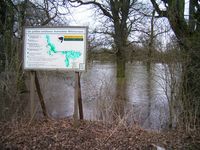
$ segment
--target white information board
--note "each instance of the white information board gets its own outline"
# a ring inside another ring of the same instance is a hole
[[[86,68],[86,51],[87,31],[87,27],[62,27],[60,28],[56,27],[42,28],[26,27],[24,30],[24,69],[31,70],[65,70],[84,71]]]

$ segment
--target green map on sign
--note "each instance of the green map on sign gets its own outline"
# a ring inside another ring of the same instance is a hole
[[[50,56],[54,54],[55,53],[60,53],[64,55],[65,55],[65,63],[66,67],[69,67],[69,63],[70,65],[69,60],[71,59],[75,59],[80,57],[81,55],[81,53],[73,50],[64,50],[58,51],[53,43],[51,42],[50,37],[49,35],[46,35],[46,38],[49,49],[48,53]]]

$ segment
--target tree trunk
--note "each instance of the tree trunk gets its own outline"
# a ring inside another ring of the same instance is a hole
[[[194,48],[195,45],[190,47],[192,48],[188,51],[187,50],[188,61],[185,63],[183,71],[184,78],[183,83],[183,87],[182,91],[183,91],[182,97],[184,112],[184,123],[194,127],[195,126],[200,124],[200,91],[199,93],[200,85],[200,52],[198,48]],[[198,43],[199,47],[200,47],[200,46]]]
[[[196,126],[200,124],[200,91],[199,93],[200,85],[200,81],[199,83],[200,75],[200,50],[199,52],[200,44],[200,23],[199,25],[200,19],[200,9],[199,0],[189,0],[189,13],[188,11],[189,20],[185,18],[185,5],[185,0],[171,0],[165,1],[168,5],[164,11],[160,9],[158,3],[157,5],[156,0],[151,0],[154,7],[158,13],[161,17],[167,17],[171,27],[175,34],[177,38],[179,43],[183,49],[182,52],[184,56],[183,69],[182,76],[182,88],[181,93],[183,105],[183,113],[182,117],[185,122],[182,123]]]
[[[122,49],[118,49],[118,52],[116,54],[117,71],[116,78],[117,76],[116,81],[116,99],[114,103],[114,119],[118,119],[123,118],[124,114],[124,108],[126,90],[125,73],[126,70],[125,67],[126,62],[125,57],[125,53],[124,49],[120,48]]]
[[[117,67],[117,78],[125,78],[125,62],[126,64],[125,60],[126,62],[125,58],[125,54],[124,53],[126,52],[122,51],[118,51],[116,55]]]

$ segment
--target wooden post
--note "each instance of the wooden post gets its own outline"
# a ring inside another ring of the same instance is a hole
[[[83,120],[84,119],[83,112],[82,100],[81,89],[80,79],[80,75],[78,72],[78,102],[79,110],[79,114],[80,120]]]
[[[38,77],[37,78],[37,74],[35,70],[34,72],[35,76],[35,83],[37,92],[41,106],[43,113],[44,116],[47,117],[48,117],[48,113],[47,112],[46,107],[43,96],[41,90]]]
[[[30,74],[30,114],[32,119],[34,116],[34,112],[36,107],[35,106],[35,76],[34,71],[31,71]]]
[[[75,127],[78,126],[78,94],[79,96],[78,91],[78,74],[79,76],[78,72],[75,72],[75,80],[74,95],[74,112],[73,116],[74,120],[74,125]]]

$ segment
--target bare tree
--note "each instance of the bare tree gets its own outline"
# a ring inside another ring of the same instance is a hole
[[[136,10],[137,9],[133,6],[136,6],[137,0],[122,0],[124,1],[111,0],[97,1],[93,0],[85,2],[86,1],[78,0],[69,0],[70,4],[74,4],[73,6],[87,5],[91,5],[98,9],[96,10],[102,13],[105,18],[104,22],[106,27],[99,32],[97,33],[101,33],[110,35],[114,40],[115,46],[116,46],[117,66],[117,77],[120,78],[124,78],[125,76],[125,49],[127,48],[128,42],[128,38],[132,30],[132,26],[134,22],[136,19],[131,18]]]
[[[26,92],[25,79],[24,73],[22,69],[22,47],[23,31],[23,27],[27,25],[32,26],[36,26],[49,25],[54,23],[58,20],[59,16],[64,15],[58,11],[58,6],[62,6],[62,3],[54,1],[44,0],[42,4],[38,0],[36,4],[29,0],[0,0],[0,40],[2,41],[0,44],[0,87],[4,87],[0,89],[0,97],[3,92],[4,97],[0,101],[5,104],[4,108],[9,108],[9,113],[2,113],[5,114],[10,114],[14,111],[19,112],[17,111],[22,111],[23,99],[24,93]]]
[[[132,28],[135,22],[139,20],[139,13],[135,13],[138,11],[138,7],[140,6],[137,0],[125,0],[121,1],[117,0],[98,0],[100,1],[92,0],[87,1],[79,0],[68,0],[69,4],[70,4],[74,7],[78,7],[82,5],[89,5],[93,6],[96,11],[101,16],[101,20],[103,20],[103,27],[96,31],[99,33],[108,35],[113,38],[115,50],[117,67],[117,71],[116,73],[117,79],[116,94],[117,92],[116,99],[116,105],[122,105],[122,101],[126,100],[125,99],[125,70],[126,58],[125,51],[130,43],[129,44],[128,37],[129,37],[131,32],[133,31]],[[120,111],[121,112],[124,110]]]
[[[190,124],[196,125],[200,124],[200,91],[199,93],[200,85],[199,81],[200,77],[200,50],[199,52],[200,44],[200,4],[199,0],[189,0],[189,9],[188,16],[185,16],[185,0],[162,0],[165,6],[165,9],[161,9],[156,1],[157,0],[151,0],[151,1],[159,16],[157,17],[166,17],[170,23],[171,27],[175,34],[181,47],[182,47],[182,52],[184,56],[185,61],[183,64],[183,81],[182,98],[184,105],[184,112],[183,110],[184,121]]]

